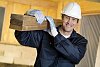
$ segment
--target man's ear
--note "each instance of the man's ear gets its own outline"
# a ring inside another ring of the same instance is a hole
[[[79,23],[79,19],[77,19],[77,23]]]
[[[62,14],[61,18],[62,16],[62,20],[64,18],[64,14]]]

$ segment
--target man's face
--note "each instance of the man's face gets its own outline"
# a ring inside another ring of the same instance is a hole
[[[72,30],[76,27],[78,20],[77,18],[72,17],[65,15],[64,15],[62,19],[63,22],[62,27],[65,32],[69,32],[74,31]]]

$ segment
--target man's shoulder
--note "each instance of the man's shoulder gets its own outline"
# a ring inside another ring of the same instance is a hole
[[[87,42],[88,41],[85,36],[82,35],[78,33],[75,34],[77,34],[77,38],[81,40],[83,40]]]

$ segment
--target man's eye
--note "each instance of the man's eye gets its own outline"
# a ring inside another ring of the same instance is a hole
[[[68,15],[66,18],[67,19],[69,19]]]
[[[74,20],[76,20],[76,18],[71,19]]]

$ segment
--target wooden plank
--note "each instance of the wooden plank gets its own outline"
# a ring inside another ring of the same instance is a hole
[[[47,21],[45,21],[41,24],[38,24],[35,17],[24,15],[13,14],[11,15],[10,26],[11,30],[12,29],[24,31],[33,30],[43,30],[47,28]],[[62,21],[59,19],[54,19],[56,26],[61,25]]]

